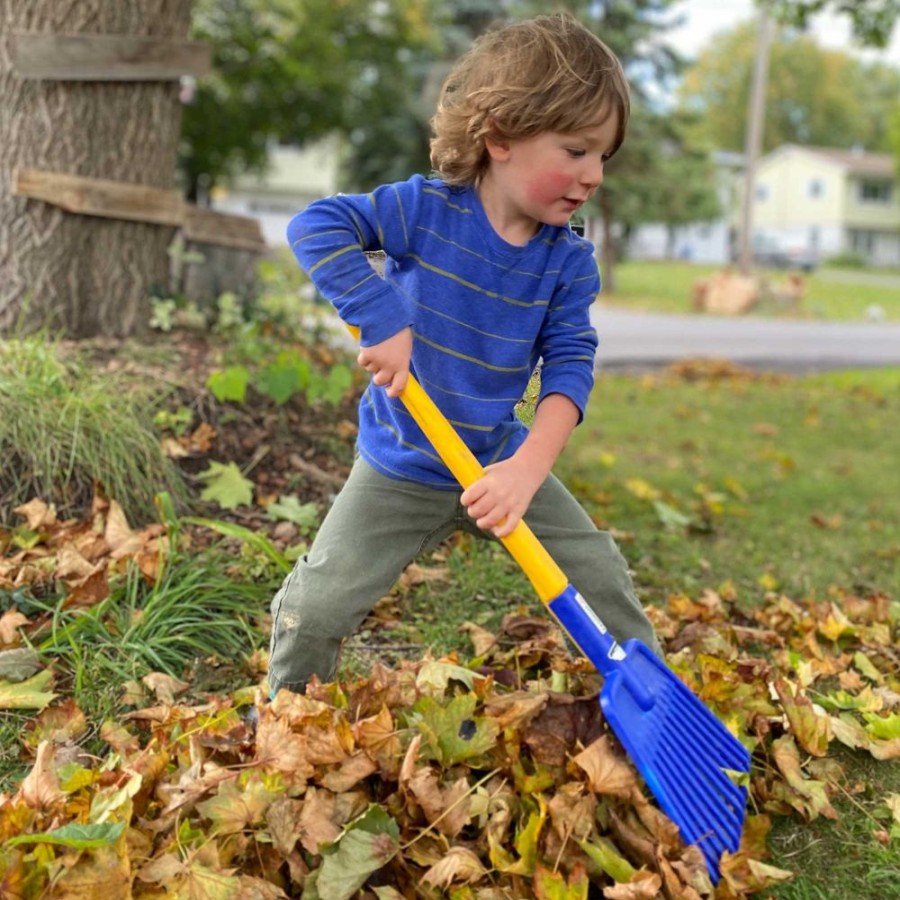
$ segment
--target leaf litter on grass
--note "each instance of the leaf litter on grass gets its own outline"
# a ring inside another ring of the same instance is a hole
[[[750,806],[741,849],[723,859],[721,884],[712,888],[699,850],[682,845],[676,828],[657,808],[604,720],[597,700],[600,678],[585,660],[572,656],[554,623],[545,618],[509,614],[495,634],[469,624],[475,654],[374,667],[368,677],[311,686],[304,697],[283,692],[267,703],[263,685],[182,699],[189,685],[158,673],[125,688],[119,718],[97,724],[104,752],[89,756],[78,744],[88,725],[72,699],[53,696],[50,669],[0,679],[0,698],[33,682],[35,715],[24,730],[20,748],[32,767],[15,789],[0,795],[0,895],[14,897],[291,897],[328,900],[447,896],[459,900],[586,898],[593,889],[607,898],[745,898],[791,876],[768,861],[767,835],[779,816],[803,822],[839,816],[834,799],[866,790],[849,781],[829,750],[836,742],[881,762],[900,759],[900,666],[897,604],[878,594],[860,596],[835,590],[827,600],[797,599],[772,592],[753,614],[739,611],[728,589],[693,596],[678,594],[650,612],[673,668],[751,750]],[[97,508],[89,526],[56,522],[51,508],[36,502],[23,508],[24,530],[3,533],[2,587],[5,591],[67,578],[66,588],[89,603],[87,587],[97,566],[158,561],[163,532],[127,529],[111,504]],[[7,603],[0,626],[4,652],[21,651],[37,616]],[[872,840],[896,841],[896,793],[884,797]]]

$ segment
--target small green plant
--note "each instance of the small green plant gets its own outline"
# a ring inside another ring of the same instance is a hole
[[[281,350],[270,362],[252,370],[240,364],[212,372],[207,380],[207,386],[219,402],[245,403],[249,386],[281,407],[296,396],[303,396],[309,404],[322,401],[333,407],[339,405],[345,393],[352,386],[352,370],[340,362],[324,372],[314,367],[308,359],[293,349]]]
[[[54,503],[62,516],[89,509],[98,482],[109,496],[117,500],[133,522],[154,517],[153,497],[161,490],[168,490],[179,504],[186,500],[187,490],[175,465],[163,454],[153,424],[154,410],[161,407],[162,397],[141,386],[112,376],[95,374],[76,357],[63,358],[57,346],[39,336],[0,343],[0,503],[0,521],[8,521],[15,507],[35,497]]]
[[[168,298],[151,298],[151,305],[152,312],[149,324],[151,328],[165,332],[170,332],[175,324],[175,316],[177,305],[175,299]]]
[[[109,714],[121,701],[121,690],[126,681],[138,680],[153,671],[183,679],[197,663],[210,661],[233,665],[263,645],[264,638],[258,624],[272,595],[274,584],[236,578],[222,549],[214,549],[197,556],[177,553],[162,566],[161,575],[151,584],[133,565],[105,599],[87,609],[68,609],[63,598],[32,602],[42,608],[49,621],[44,633],[35,636],[35,647],[46,662],[54,667],[60,677],[71,682],[72,695],[82,711],[95,717]]]

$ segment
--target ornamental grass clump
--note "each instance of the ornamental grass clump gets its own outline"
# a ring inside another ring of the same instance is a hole
[[[35,497],[54,503],[61,515],[76,515],[90,508],[98,484],[109,497],[115,498],[133,522],[156,517],[152,498],[161,491],[167,491],[179,502],[187,497],[186,487],[174,464],[164,454],[152,425],[153,412],[162,398],[147,388],[107,374],[96,374],[76,356],[64,358],[56,345],[39,337],[0,342],[0,521],[10,522],[15,508]]]

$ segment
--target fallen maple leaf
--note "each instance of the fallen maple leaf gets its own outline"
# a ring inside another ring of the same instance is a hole
[[[592,790],[600,794],[608,794],[623,797],[629,797],[637,786],[637,780],[634,768],[630,765],[614,751],[610,740],[606,735],[597,739],[584,750],[573,758],[573,762],[586,772],[588,779],[588,783]]]

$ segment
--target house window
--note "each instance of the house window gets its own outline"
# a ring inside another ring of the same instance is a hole
[[[825,191],[825,186],[821,179],[811,179],[808,184],[808,195],[812,200],[823,196]]]
[[[865,180],[860,182],[859,189],[859,198],[861,202],[885,204],[891,202],[892,188],[892,184],[888,181]]]
[[[765,202],[768,198],[768,193],[769,193],[767,185],[758,185],[755,189],[755,198],[757,202]]]

